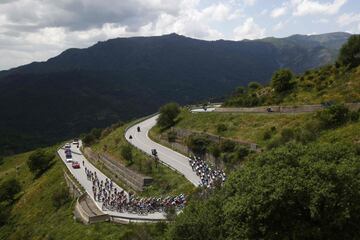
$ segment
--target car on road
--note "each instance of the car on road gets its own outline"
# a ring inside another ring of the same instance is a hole
[[[71,153],[70,154],[66,154],[66,161],[68,162],[72,162],[73,161]]]
[[[72,164],[72,167],[75,169],[79,169],[80,168],[80,164],[76,161],[75,160]]]
[[[70,149],[71,148],[71,144],[70,143],[66,143],[65,145],[65,149]]]
[[[76,138],[75,138],[72,143],[74,145],[79,145],[79,140]]]

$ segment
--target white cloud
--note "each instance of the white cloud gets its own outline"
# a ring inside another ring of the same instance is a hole
[[[265,28],[261,28],[260,26],[255,23],[253,18],[247,18],[243,24],[237,27],[233,30],[234,38],[236,40],[248,39],[252,39],[263,38],[265,35]]]
[[[274,31],[278,31],[283,29],[285,25],[282,21],[281,21],[277,23],[273,28]]]
[[[235,19],[241,15],[241,11],[239,10],[233,11],[230,5],[222,4],[224,3],[220,3],[218,4],[214,4],[204,9],[200,12],[199,13],[201,18],[209,19],[217,21],[222,21]]]
[[[243,0],[243,1],[246,6],[251,6],[255,5],[255,4],[257,0]]]
[[[293,15],[298,16],[303,16],[313,14],[318,14],[333,15],[337,13],[340,9],[347,1],[348,0],[335,0],[332,2],[328,2],[322,3],[318,1],[308,0],[292,0],[291,2],[294,8],[294,10]]]
[[[276,8],[271,11],[270,16],[273,18],[277,18],[286,14],[287,8],[286,6],[282,6],[277,8]]]
[[[360,12],[359,14],[351,13],[345,13],[343,14],[337,18],[337,23],[341,26],[346,26],[350,25],[354,23],[360,23]]]

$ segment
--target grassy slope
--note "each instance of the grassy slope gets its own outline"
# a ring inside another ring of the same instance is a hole
[[[249,95],[254,95],[264,100],[259,105],[271,105],[275,104],[286,105],[293,105],[316,104],[329,101],[344,102],[360,102],[360,66],[354,69],[348,70],[343,67],[325,66],[321,68],[308,71],[302,75],[297,76],[293,79],[294,87],[289,93],[282,96],[274,92],[271,86],[265,86],[253,91],[249,90]],[[228,98],[225,103],[229,106],[243,106],[237,100],[242,97],[235,95]]]
[[[51,196],[60,186],[66,184],[63,175],[63,165],[57,157],[53,167],[39,178],[34,180],[25,163],[29,153],[25,153],[6,158],[4,164],[0,166],[0,179],[3,180],[11,177],[15,177],[20,181],[23,191],[18,197],[17,201],[13,207],[9,224],[0,228],[0,239],[67,239],[71,240],[82,239],[125,239],[122,237],[139,234],[149,234],[145,232],[156,232],[156,225],[119,225],[103,223],[86,226],[75,221],[72,213],[74,205],[74,201],[68,203],[59,209],[55,209],[52,205]],[[17,177],[15,167],[20,166]]]
[[[283,128],[293,127],[303,123],[305,120],[310,118],[312,114],[260,114],[238,113],[201,113],[193,114],[186,110],[183,110],[176,125],[176,127],[194,130],[196,131],[205,132],[235,139],[257,143],[261,146],[264,144],[263,136],[264,132],[272,127],[275,127],[279,133]],[[218,132],[216,127],[220,124],[224,124],[227,126],[227,130],[223,132]]]
[[[152,162],[152,171],[149,170],[148,165],[148,159],[150,158],[140,151],[133,147],[134,160],[134,164],[131,165],[131,168],[146,175],[153,177],[154,181],[152,185],[148,187],[145,191],[139,194],[144,196],[148,196],[173,195],[181,193],[188,193],[192,192],[194,188],[192,184],[189,182],[181,175],[160,164],[159,164],[157,169]],[[104,150],[104,145],[106,145],[107,150],[106,152],[116,157],[120,161],[125,164],[126,162],[121,156],[120,150],[122,145],[127,144],[127,142],[124,136],[124,132],[127,125],[118,128],[102,139],[97,143],[92,146],[93,150],[100,152]]]
[[[342,68],[337,69],[333,66],[329,66],[321,68],[315,70],[309,71],[302,76],[297,77],[298,86],[296,90],[283,100],[285,104],[303,104],[320,103],[326,101],[349,102],[353,102],[360,101],[360,67],[350,70],[346,70]]]

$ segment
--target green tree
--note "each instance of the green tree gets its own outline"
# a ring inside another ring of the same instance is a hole
[[[159,117],[157,121],[157,124],[160,128],[165,129],[166,129],[174,125],[176,117],[178,116],[180,112],[180,108],[178,104],[176,103],[168,103],[160,108],[160,113]]]
[[[289,90],[292,88],[292,84],[291,81],[293,78],[293,73],[288,69],[280,69],[273,74],[271,82],[272,87],[274,88],[277,93],[281,93]]]
[[[1,183],[0,188],[0,202],[4,201],[11,202],[14,200],[15,195],[21,191],[21,187],[19,182],[14,178],[10,178],[12,179],[5,180],[5,181]]]
[[[27,161],[27,164],[31,172],[37,177],[39,176],[47,170],[51,165],[53,158],[54,160],[55,155],[52,153],[47,152],[42,149],[38,149],[32,153],[29,157]]]
[[[256,90],[260,88],[261,86],[262,85],[257,82],[251,82],[248,84],[248,88],[252,90]]]
[[[252,159],[231,174],[224,187],[213,194],[207,199],[193,199],[171,227],[168,232],[168,239],[360,239],[359,223],[360,219],[360,160],[353,147],[339,143],[333,144],[319,144],[307,146],[292,143],[261,154]]]
[[[356,67],[360,65],[360,35],[352,35],[348,40],[342,47],[339,54],[338,61],[339,62],[346,66],[348,66],[352,68]]]

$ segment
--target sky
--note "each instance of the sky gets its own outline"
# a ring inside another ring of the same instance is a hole
[[[86,48],[100,41],[118,37],[145,36],[161,35],[175,32],[190,37],[207,40],[226,39],[230,40],[257,39],[271,36],[284,37],[296,34],[317,34],[340,31],[355,33],[360,33],[360,0],[193,0],[0,0],[0,71],[35,61],[44,61],[57,55],[68,48]]]

